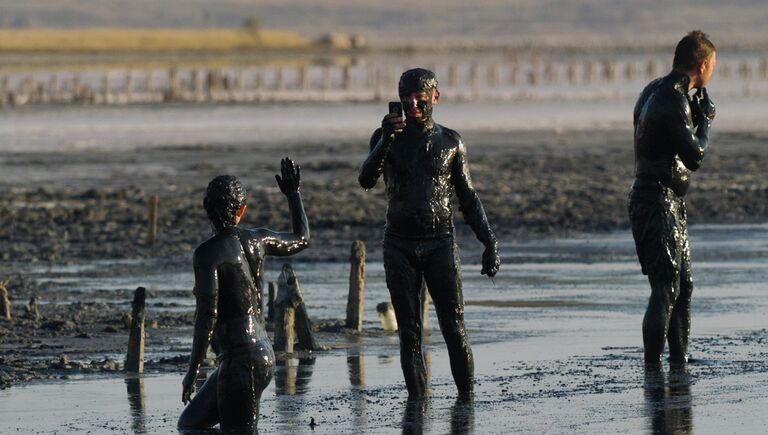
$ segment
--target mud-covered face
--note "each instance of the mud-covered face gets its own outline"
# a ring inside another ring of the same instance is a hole
[[[400,95],[400,97],[407,120],[424,123],[432,120],[433,108],[437,102],[439,97],[439,93],[436,89],[430,90],[415,91],[405,95]]]

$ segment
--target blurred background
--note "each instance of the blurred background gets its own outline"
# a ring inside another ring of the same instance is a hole
[[[330,1],[146,0],[98,0],[24,1],[0,0],[0,104],[7,106],[72,103],[115,104],[180,102],[337,101],[374,101],[390,98],[400,71],[415,64],[436,69],[447,100],[607,100],[634,99],[643,84],[669,70],[674,45],[684,33],[695,28],[708,32],[719,49],[718,94],[720,98],[764,97],[768,91],[768,36],[764,24],[768,18],[768,3],[757,1],[680,1],[542,0],[420,1]]]

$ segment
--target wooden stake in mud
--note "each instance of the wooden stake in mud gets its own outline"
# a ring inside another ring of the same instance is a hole
[[[312,351],[319,348],[312,335],[310,321],[303,300],[298,281],[290,264],[285,264],[278,281],[278,289],[276,301],[275,336],[275,350],[292,353],[294,346],[294,330],[298,339],[297,347],[303,350]]]
[[[386,331],[397,331],[398,329],[397,321],[395,315],[393,305],[389,302],[383,302],[378,304],[376,308],[377,310],[379,319],[383,330]]]
[[[365,275],[365,268],[366,250],[364,242],[359,239],[352,243],[350,259],[351,263],[349,283],[349,289],[346,313],[346,321],[345,326],[358,332],[362,331],[363,307]]]
[[[125,371],[135,373],[143,373],[144,365],[144,330],[146,290],[144,287],[138,287],[135,291],[134,298],[132,304],[132,319],[131,328],[129,333],[128,350],[125,365]]]
[[[10,303],[8,290],[7,288],[8,280],[2,280],[0,283],[0,319],[11,320],[11,303]]]
[[[25,308],[26,316],[38,322],[41,318],[37,302],[37,298],[35,296],[31,296],[30,300],[28,304]]]
[[[155,243],[157,234],[158,214],[158,209],[159,199],[158,195],[154,195],[150,197],[148,209],[148,232],[147,243],[152,246]]]

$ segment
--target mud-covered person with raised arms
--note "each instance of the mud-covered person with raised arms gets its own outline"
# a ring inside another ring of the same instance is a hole
[[[259,414],[259,403],[262,392],[272,379],[274,366],[274,353],[265,329],[261,306],[263,264],[266,255],[285,256],[292,255],[309,247],[310,236],[308,222],[299,192],[300,182],[300,169],[289,157],[281,161],[281,175],[276,175],[277,183],[288,201],[293,231],[289,233],[282,233],[263,228],[248,229],[237,227],[246,210],[246,192],[237,177],[225,175],[214,178],[207,187],[203,204],[215,234],[196,249],[193,256],[196,305],[193,343],[189,369],[183,381],[182,401],[188,404],[177,423],[180,430],[207,429],[218,423],[223,431],[242,433],[256,433]],[[211,340],[216,342],[218,366],[197,394],[192,397],[196,377]]]

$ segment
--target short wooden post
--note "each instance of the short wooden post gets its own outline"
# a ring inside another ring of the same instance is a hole
[[[389,302],[383,302],[378,304],[376,308],[377,310],[379,319],[383,330],[386,331],[397,331],[398,327],[397,322],[394,311],[393,305]]]
[[[346,313],[346,327],[361,332],[362,330],[365,272],[366,248],[364,242],[359,239],[352,243],[350,261],[351,262],[349,284],[349,289]]]
[[[655,78],[657,73],[656,70],[656,64],[655,60],[651,59],[652,60],[649,60],[646,66],[646,75],[648,79],[653,79]]]
[[[297,74],[297,89],[303,90],[307,90],[309,87],[309,74],[307,65],[302,65],[298,67]]]
[[[9,298],[9,293],[7,288],[8,280],[2,280],[0,283],[0,319],[11,320],[11,304]]]
[[[38,322],[41,318],[37,302],[37,298],[35,296],[31,296],[29,303],[25,307],[26,316]]]
[[[323,90],[327,90],[331,88],[331,79],[330,68],[326,66],[322,68],[322,80],[321,89]]]
[[[129,103],[132,99],[132,95],[134,84],[133,75],[131,71],[130,70],[126,73],[125,82],[125,93],[126,103]]]
[[[274,89],[277,90],[283,90],[284,88],[284,76],[282,67],[277,67],[275,73],[275,82]]]
[[[147,243],[152,246],[156,241],[158,220],[158,213],[159,199],[158,195],[151,195],[148,208],[148,230]]]
[[[456,86],[458,82],[457,77],[457,66],[454,64],[450,64],[448,68],[448,86],[450,87],[454,87]]]
[[[286,263],[283,267],[278,283],[278,293],[276,302],[277,310],[275,324],[275,350],[293,353],[294,343],[294,331],[298,340],[297,347],[302,350],[313,351],[319,347],[312,336],[311,325],[303,300],[299,284],[291,265]]]
[[[144,365],[144,329],[145,311],[146,289],[143,287],[138,287],[135,291],[132,306],[132,317],[131,328],[129,333],[128,350],[125,365],[125,371],[135,373],[143,373]]]
[[[345,90],[349,90],[351,87],[352,82],[351,69],[349,65],[344,65],[342,68],[342,88]]]
[[[267,313],[267,322],[273,322],[275,318],[275,309],[276,287],[276,282],[268,282],[268,290]]]
[[[568,80],[569,83],[572,84],[576,83],[577,79],[577,68],[575,63],[569,63],[567,67],[567,71],[566,73]]]
[[[274,344],[275,351],[282,351],[289,353],[293,353],[294,343],[295,309],[294,301],[296,296],[293,292],[295,286],[290,284],[295,284],[295,277],[289,264],[284,265],[280,276],[278,280],[278,291],[277,298],[275,302],[276,308]]]
[[[101,80],[101,87],[102,103],[105,104],[109,103],[110,99],[110,92],[109,77],[108,73],[103,73]]]

